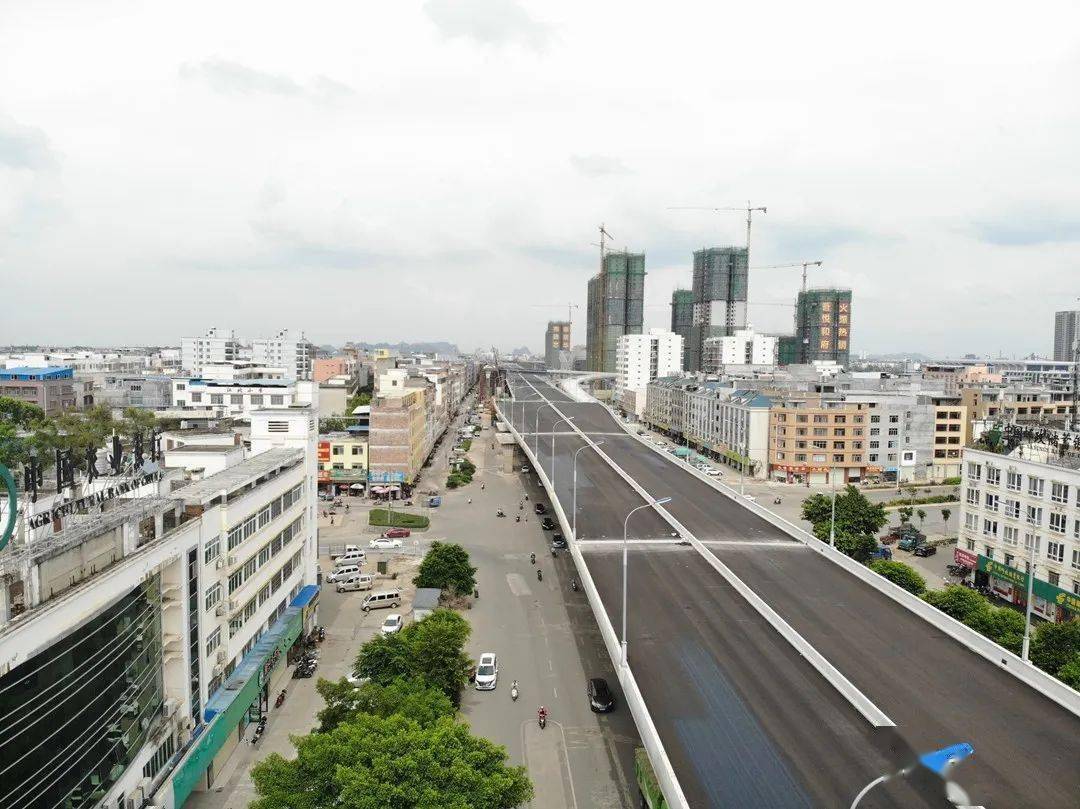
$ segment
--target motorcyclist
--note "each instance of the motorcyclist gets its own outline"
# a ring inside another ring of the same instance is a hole
[[[535,565],[536,558],[536,554],[533,552],[534,553],[530,553],[530,558],[531,564]]]
[[[541,723],[545,723],[547,718],[548,713],[546,708],[542,704],[538,709],[537,716],[538,714],[538,721]]]

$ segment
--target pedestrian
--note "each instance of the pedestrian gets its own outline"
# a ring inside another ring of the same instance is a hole
[[[486,483],[482,482],[481,487],[482,492],[486,487]]]

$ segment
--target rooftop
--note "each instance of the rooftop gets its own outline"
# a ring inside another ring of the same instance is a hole
[[[74,370],[70,367],[41,367],[23,366],[4,369],[0,369],[0,380],[13,380],[28,381],[73,378]]]
[[[230,493],[237,489],[245,487],[262,477],[272,474],[301,462],[303,457],[303,451],[299,449],[272,449],[245,460],[227,469],[177,490],[176,494],[188,502],[205,503],[219,496],[222,491]]]

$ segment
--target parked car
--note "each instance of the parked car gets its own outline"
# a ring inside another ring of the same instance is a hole
[[[936,546],[928,544],[921,544],[914,549],[913,556],[926,557],[936,554],[937,550]]]
[[[530,467],[523,465],[520,471],[527,474],[531,471]]]
[[[545,514],[547,510],[546,506],[542,503],[537,502],[534,506],[534,510],[535,514],[540,515]]]
[[[554,549],[563,549],[567,548],[567,543],[564,536],[560,533],[556,533],[552,535],[551,546]]]
[[[362,574],[358,573],[343,577],[336,578],[336,591],[340,593],[345,592],[368,590],[372,589],[374,584],[374,576],[367,574]]]
[[[483,653],[480,657],[475,676],[475,688],[478,690],[494,690],[496,687],[498,671],[496,653]]]
[[[381,534],[381,538],[405,538],[410,537],[411,532],[408,528],[391,528]]]
[[[351,577],[360,575],[360,568],[358,564],[347,564],[337,568],[325,577],[328,583],[334,583],[345,580]]]
[[[898,547],[902,550],[913,551],[926,543],[926,536],[917,531],[914,533],[907,533],[899,540]]]
[[[401,614],[395,613],[391,613],[386,618],[380,630],[382,634],[394,634],[400,631],[403,625],[403,619]]]
[[[371,540],[368,547],[373,550],[389,550],[403,548],[403,540],[396,538],[379,537]]]
[[[705,474],[712,476],[719,476],[723,473],[718,469],[710,467],[705,470]]]
[[[541,521],[541,526],[543,530],[555,530],[556,524],[550,517],[544,516]]]
[[[330,559],[335,560],[342,556],[357,553],[362,554],[363,553],[359,546],[354,544],[348,544],[344,546],[344,550],[342,554],[332,554]]]
[[[605,679],[603,678],[592,678],[588,681],[587,690],[590,708],[594,712],[602,713],[612,711],[615,706],[615,699]]]

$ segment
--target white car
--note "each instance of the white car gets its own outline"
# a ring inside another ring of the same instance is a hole
[[[403,541],[398,538],[390,538],[380,537],[371,540],[369,543],[369,549],[376,550],[387,550],[403,548]]]
[[[396,613],[392,613],[387,616],[381,628],[381,633],[387,635],[399,632],[403,626],[403,619],[401,615]]]
[[[723,475],[721,471],[715,468],[710,468],[704,471],[707,475],[714,476],[718,476]]]
[[[478,690],[494,690],[496,686],[498,671],[496,653],[482,653],[477,668],[475,678],[475,688]]]

